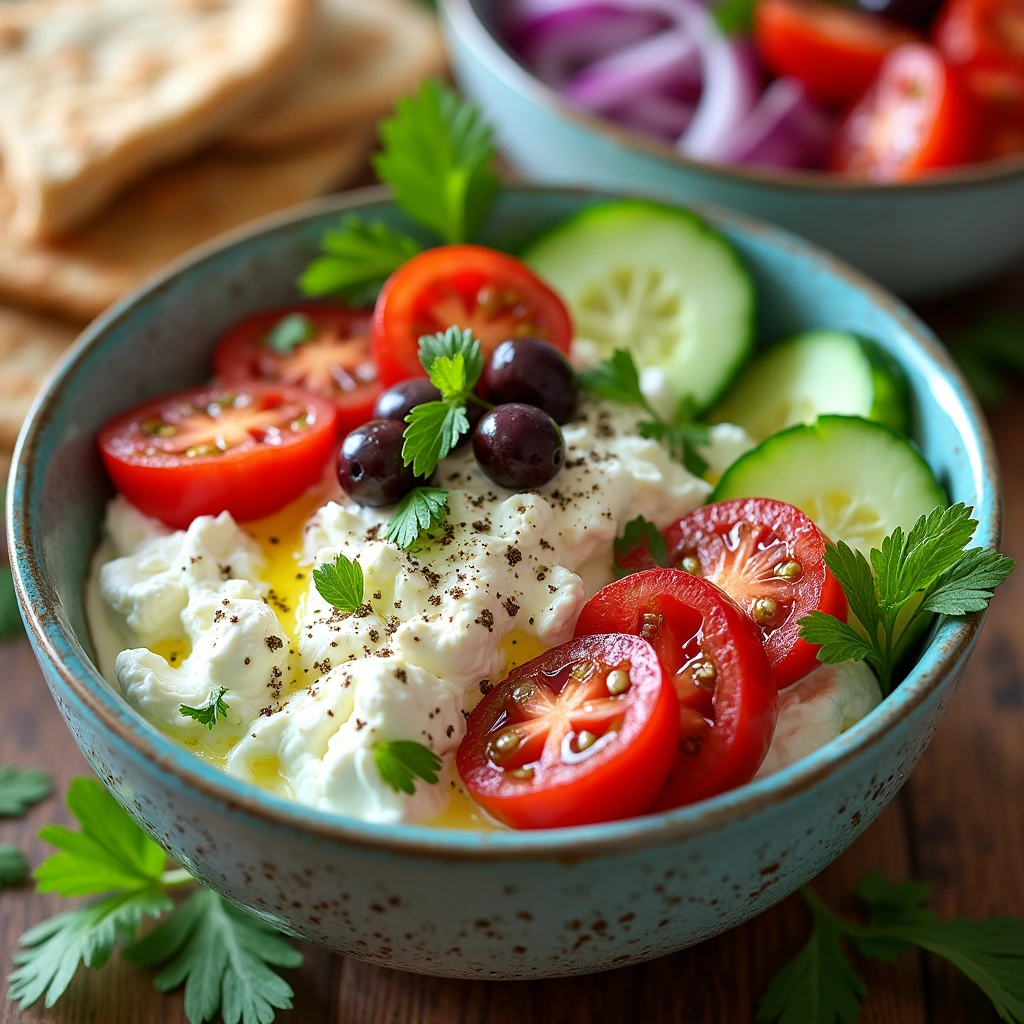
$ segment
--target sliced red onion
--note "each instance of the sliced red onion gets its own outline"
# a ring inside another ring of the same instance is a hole
[[[634,99],[624,104],[612,108],[605,113],[609,118],[629,128],[673,142],[683,133],[693,117],[695,104],[664,96],[653,94]]]
[[[731,136],[723,158],[728,162],[752,164],[782,168],[812,168],[822,166],[835,128],[832,119],[813,101],[803,83],[794,78],[780,78],[768,86],[755,109],[747,119]]]
[[[665,27],[664,17],[652,11],[622,9],[608,4],[592,3],[562,10],[534,23],[528,32],[523,34],[519,50],[525,62],[541,80],[559,88],[579,72],[622,48],[646,39]]]
[[[657,35],[621,49],[594,63],[566,83],[563,89],[564,95],[579,105],[594,111],[605,112],[656,94],[691,92],[695,97],[699,92],[701,81],[700,51],[691,34],[679,28],[671,28]]]

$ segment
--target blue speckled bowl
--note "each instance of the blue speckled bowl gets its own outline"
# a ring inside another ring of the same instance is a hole
[[[305,207],[193,255],[91,325],[36,404],[16,452],[7,513],[16,584],[32,643],[61,712],[85,755],[119,801],[174,858],[208,884],[266,919],[330,948],[378,963],[419,972],[466,977],[536,977],[585,973],[666,954],[720,932],[767,908],[820,870],[858,836],[897,792],[933,733],[981,628],[981,616],[943,627],[896,694],[840,739],[781,773],[697,806],[616,824],[534,833],[476,833],[367,824],[293,805],[210,768],[149,727],[103,680],[92,663],[83,613],[83,582],[109,491],[93,439],[103,421],[132,403],[203,380],[210,370],[212,340],[238,317],[292,300],[295,274],[312,255],[322,231],[346,209],[404,224],[382,191],[370,191]],[[907,310],[856,274],[792,237],[730,215],[706,213],[730,236],[754,271],[761,298],[760,331],[766,340],[809,327],[843,327],[877,339],[906,369],[917,405],[916,437],[954,500],[976,505],[982,545],[998,543],[1001,512],[996,463],[981,414],[945,352]],[[489,235],[508,247],[592,202],[596,195],[554,190],[508,190],[498,204]]]
[[[531,180],[554,185],[580,185],[656,195],[678,203],[709,202],[757,216],[803,236],[832,251],[900,295],[910,298],[937,296],[981,282],[1024,257],[1024,156],[960,168],[929,179],[887,186],[846,182],[836,176],[707,165],[681,157],[671,145],[624,129],[576,108],[517,63],[491,33],[502,0],[441,0],[442,18],[454,71],[461,88],[478,103],[494,125],[507,158]]]

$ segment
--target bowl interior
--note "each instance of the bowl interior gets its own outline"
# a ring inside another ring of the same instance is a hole
[[[295,276],[317,250],[319,237],[348,209],[417,232],[378,189],[317,203],[198,252],[91,325],[41,397],[20,440],[9,500],[8,522],[23,607],[37,642],[75,691],[105,720],[183,775],[240,799],[254,800],[297,823],[322,823],[325,818],[384,838],[413,833],[434,844],[483,842],[473,834],[408,827],[371,826],[291,805],[204,765],[148,725],[114,693],[91,664],[92,649],[84,619],[83,586],[110,489],[95,448],[95,432],[109,417],[129,406],[169,390],[194,385],[210,377],[214,339],[238,318],[258,310],[296,300]],[[700,211],[731,239],[754,274],[760,299],[758,326],[761,343],[810,327],[845,328],[875,340],[895,356],[908,375],[915,406],[914,436],[951,498],[974,506],[981,525],[975,542],[988,546],[999,542],[1000,502],[994,455],[978,409],[945,351],[906,309],[858,275],[791,236],[732,215]],[[875,713],[827,747],[783,772],[698,806],[674,811],[668,817],[693,823],[713,820],[715,813],[740,813],[751,800],[783,794],[853,753],[886,728],[886,718]],[[514,251],[537,232],[604,197],[588,192],[546,189],[506,189],[497,204],[484,241]],[[950,651],[977,629],[977,621],[942,626],[911,675],[885,705],[890,710],[913,707],[949,666]],[[536,846],[557,841],[554,833],[489,836],[489,846]],[[605,837],[617,830],[642,830],[664,816],[571,831]]]

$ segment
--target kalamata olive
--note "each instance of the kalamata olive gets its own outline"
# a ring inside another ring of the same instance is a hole
[[[403,466],[402,453],[404,424],[398,420],[378,419],[372,420],[349,433],[343,441],[338,455],[337,472],[340,485],[353,500],[361,505],[380,507],[396,503],[418,483],[411,466]]]
[[[512,489],[529,489],[547,483],[558,473],[565,461],[564,441],[560,429],[551,416],[537,407],[520,403],[508,403],[490,410],[482,417],[473,434],[474,454],[484,473],[498,485]]]
[[[485,392],[489,400],[496,405],[508,403],[522,403],[540,408],[560,424],[567,422],[575,412],[577,397],[576,377],[571,365],[562,353],[547,343],[533,338],[524,337],[507,340],[498,345],[484,371],[483,380]]]
[[[403,421],[414,406],[441,399],[441,392],[426,378],[412,378],[401,382],[381,392],[376,401],[374,408],[374,418],[378,419]]]
[[[857,0],[861,9],[874,13],[913,27],[924,29],[929,25],[941,5],[941,0]]]

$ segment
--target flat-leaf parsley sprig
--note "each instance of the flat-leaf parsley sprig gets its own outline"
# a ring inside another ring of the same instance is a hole
[[[125,944],[125,960],[139,964],[165,966],[153,981],[159,992],[185,985],[185,1010],[189,1024],[204,1024],[220,1015],[226,1024],[270,1024],[277,1009],[291,1009],[293,991],[271,967],[299,967],[303,955],[271,928],[201,887],[176,909],[169,894],[176,888],[197,884],[187,871],[169,866],[164,851],[143,832],[95,779],[73,779],[68,794],[68,807],[81,826],[80,832],[53,825],[40,831],[40,837],[61,849],[35,871],[39,891],[67,896],[95,896],[99,898],[58,915],[28,930],[21,938],[9,982],[9,997],[24,1009],[41,999],[49,1008],[63,995],[79,967],[102,968],[119,942]],[[134,941],[144,919],[170,915],[141,941]]]
[[[381,124],[382,149],[373,162],[380,180],[393,188],[398,207],[444,243],[460,243],[475,238],[500,188],[495,166],[496,151],[491,130],[475,107],[462,101],[455,92],[435,81],[426,81],[415,96],[399,101],[395,116]],[[309,264],[297,282],[304,295],[311,297],[336,295],[355,306],[372,303],[387,277],[424,248],[419,240],[381,221],[370,223],[351,215],[337,228],[326,232],[321,242],[323,253]]]
[[[361,567],[357,559],[349,559],[343,554],[339,554],[333,563],[328,562],[313,569],[312,575],[315,587],[322,598],[333,606],[350,613],[354,612],[363,605],[364,591],[364,579]]]
[[[642,437],[660,440],[667,448],[674,459],[682,463],[695,475],[702,476],[708,467],[695,448],[708,443],[709,437],[707,426],[694,422],[692,403],[685,398],[679,404],[675,418],[667,420],[655,411],[641,389],[638,370],[632,355],[627,349],[615,349],[611,357],[601,361],[595,368],[580,373],[581,385],[591,393],[618,403],[635,406],[645,411],[650,418],[638,422],[637,427]]]
[[[442,764],[440,757],[427,747],[417,741],[400,740],[396,741],[378,741],[373,746],[375,764],[382,779],[395,791],[412,795],[416,792],[414,780],[418,778],[430,784],[436,784],[439,778],[438,774]]]
[[[625,524],[622,535],[616,538],[613,545],[616,555],[626,557],[642,546],[647,552],[656,566],[666,567],[668,559],[667,541],[654,523],[640,515]],[[629,574],[631,570],[623,568],[616,559],[615,571],[617,576],[621,577]]]
[[[782,969],[771,982],[760,1003],[757,1020],[791,1024],[857,1024],[861,1001],[867,991],[847,954],[843,942],[851,944],[864,956],[890,961],[915,946],[946,959],[982,989],[1003,1021],[1013,1024],[1024,1024],[1024,922],[1011,918],[938,920],[926,906],[930,891],[928,884],[912,880],[894,884],[881,872],[863,876],[857,894],[869,910],[868,924],[854,923],[838,915],[805,886],[800,892],[814,917],[810,940]]]
[[[206,726],[208,730],[213,730],[220,720],[226,719],[230,709],[229,705],[223,699],[228,690],[222,686],[212,690],[204,703],[198,706],[180,705],[179,712],[183,717],[193,719],[201,725]]]
[[[913,628],[922,615],[930,612],[954,618],[985,609],[996,587],[1014,570],[1014,561],[992,549],[966,548],[979,524],[970,516],[973,510],[962,503],[921,516],[907,535],[898,526],[868,558],[843,542],[826,545],[825,562],[843,588],[862,631],[826,613],[815,610],[800,621],[802,639],[821,647],[817,658],[830,665],[849,660],[865,660],[876,671],[885,694],[891,690],[894,671],[914,633]],[[900,614],[915,598],[918,603],[901,618]]]

